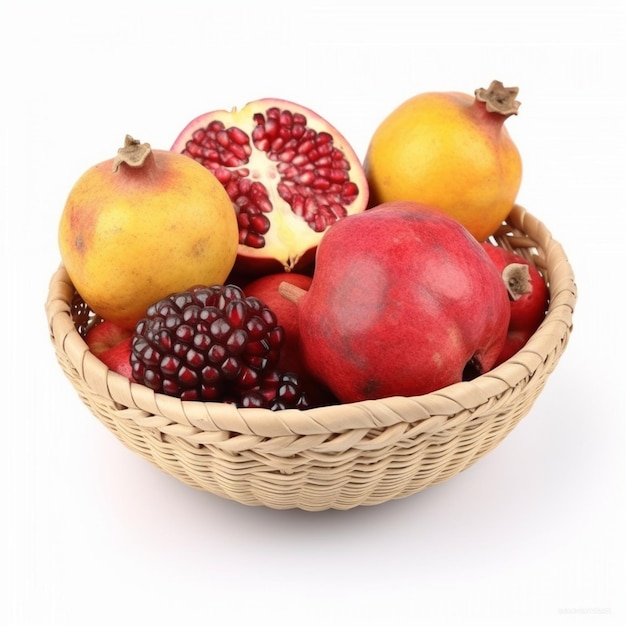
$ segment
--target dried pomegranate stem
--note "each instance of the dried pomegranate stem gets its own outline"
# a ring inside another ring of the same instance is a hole
[[[291,302],[296,304],[299,300],[307,291],[303,289],[286,281],[284,281],[279,284],[278,290],[280,295],[281,295]]]
[[[475,95],[477,100],[485,103],[486,111],[499,113],[505,116],[516,115],[521,103],[516,100],[519,90],[517,87],[504,87],[500,81],[493,80],[488,89],[480,88],[475,91]]]
[[[502,272],[502,276],[510,298],[514,301],[518,299],[524,294],[532,292],[531,280],[529,268],[526,264],[520,263],[511,263],[504,268]]]
[[[151,147],[149,143],[141,143],[127,134],[125,138],[125,142],[123,147],[118,149],[118,153],[113,163],[113,171],[117,172],[121,164],[124,163],[131,167],[142,167],[148,157],[151,153]]]

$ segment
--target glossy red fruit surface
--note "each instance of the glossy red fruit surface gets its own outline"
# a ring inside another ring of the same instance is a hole
[[[130,362],[131,343],[132,331],[126,328],[122,328],[115,323],[108,320],[104,320],[90,329],[85,336],[85,340],[91,352],[96,356],[110,369],[126,377],[130,380],[133,380]]]
[[[400,395],[411,396],[430,392],[483,373],[492,367],[504,344],[510,313],[507,295],[499,274],[476,239],[453,218],[424,205],[395,201],[339,221],[329,229],[318,249],[315,271],[310,289],[297,300],[303,356],[310,371],[326,383],[342,403]]]
[[[535,266],[522,256],[504,248],[484,242],[482,246],[500,273],[508,293],[511,313],[506,343],[497,363],[505,361],[522,348],[530,338],[534,334],[545,317],[549,302],[549,290],[542,276]]]
[[[122,327],[111,321],[105,320],[100,323],[90,328],[85,337],[85,341],[93,354],[99,356],[106,351],[115,346],[124,340],[132,336],[132,330]]]
[[[99,358],[109,369],[118,373],[133,381],[132,368],[130,361],[131,353],[131,347],[132,337],[127,337],[119,343],[100,354]]]
[[[279,272],[260,277],[245,285],[244,290],[247,296],[257,297],[268,305],[275,314],[278,322],[284,329],[284,341],[278,363],[278,367],[281,371],[290,372],[295,372],[307,394],[310,406],[320,406],[335,403],[336,399],[320,381],[313,378],[303,362],[297,305],[282,295],[279,289],[281,284],[286,282],[303,290],[308,290],[312,280],[311,276],[292,272]]]
[[[261,99],[247,104],[241,109],[211,111],[197,117],[185,127],[172,145],[172,150],[189,156],[208,168],[224,186],[233,203],[239,224],[239,249],[236,270],[258,275],[281,271],[301,270],[312,262],[315,249],[327,228],[341,218],[365,210],[369,196],[368,186],[362,165],[346,138],[331,124],[309,108],[282,99]]]

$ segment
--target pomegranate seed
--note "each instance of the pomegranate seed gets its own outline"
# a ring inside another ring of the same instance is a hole
[[[281,125],[284,126],[291,126],[293,123],[293,114],[289,111],[285,110],[280,113],[279,120]]]
[[[161,370],[165,376],[171,375],[175,374],[180,366],[180,359],[175,356],[171,355],[166,355],[160,365]]]
[[[194,370],[187,366],[183,365],[178,372],[177,378],[180,383],[181,384],[186,387],[191,387],[197,384],[198,380],[198,375]]]
[[[224,167],[219,167],[212,171],[213,173],[222,185],[229,183],[233,176],[232,172],[228,169]]]
[[[318,213],[319,207],[317,200],[314,196],[310,196],[305,200],[304,207],[304,213],[303,218],[308,222],[314,221]]]
[[[235,143],[241,146],[247,146],[249,150],[249,138],[247,134],[239,128],[235,127],[230,127],[228,131],[230,139]],[[250,153],[248,150],[248,154]]]
[[[315,179],[315,175],[314,171],[309,170],[301,173],[297,178],[297,183],[305,186],[309,186],[313,183]]]
[[[336,221],[336,220],[346,216],[347,212],[344,206],[338,203],[333,202],[329,206],[333,216],[335,219],[332,221]]]
[[[342,189],[341,195],[345,198],[352,198],[358,195],[359,191],[356,185],[352,182],[347,182]]]
[[[320,192],[329,190],[331,186],[330,182],[326,178],[320,177],[316,177],[314,181],[313,181],[311,185],[313,189]]]
[[[219,369],[211,366],[206,366],[208,367],[203,368],[201,372],[202,381],[204,387],[215,384],[220,382],[221,377]]]
[[[283,150],[278,156],[279,161],[282,163],[289,163],[292,161],[296,154],[295,150],[291,149],[286,149],[288,150]]]
[[[257,233],[263,235],[270,231],[271,224],[269,220],[265,215],[261,214],[256,214],[250,217],[250,229],[254,230]]]
[[[292,193],[288,185],[282,182],[278,184],[277,189],[279,196],[284,200],[289,203],[291,203]]]
[[[241,163],[246,162],[248,157],[250,153],[250,149],[246,150],[245,147],[240,145],[236,143],[229,143],[229,149],[233,156],[237,161],[233,166],[234,168]]]
[[[203,367],[205,363],[205,359],[202,353],[192,348],[187,351],[186,358],[187,363],[190,367],[195,368]]]
[[[315,146],[314,147],[314,142],[311,140],[306,140],[301,143],[298,147],[297,152],[302,155],[305,154],[309,153]]]
[[[250,247],[259,249],[264,247],[265,243],[265,238],[258,233],[252,232],[247,232],[243,241],[239,238],[241,243]]]
[[[221,129],[220,131],[215,134],[215,140],[220,146],[225,148],[230,146],[230,140],[228,134],[225,130]]]
[[[272,140],[272,141],[270,145],[270,152],[273,153],[281,153],[279,152],[283,149],[285,142],[285,140],[281,137],[279,136]]]

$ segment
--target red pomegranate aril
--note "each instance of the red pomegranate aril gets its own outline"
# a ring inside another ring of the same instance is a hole
[[[265,244],[265,238],[261,235],[257,233],[251,232],[244,232],[240,238],[240,243],[245,245],[251,248],[258,249],[262,248]]]
[[[219,383],[221,376],[220,371],[216,367],[208,366],[203,368],[201,372],[203,383],[205,390],[207,386],[213,386]]]
[[[191,387],[195,385],[198,381],[198,377],[195,371],[184,365],[183,364],[178,372],[178,379],[183,386],[187,387]]]
[[[241,327],[246,319],[246,306],[244,302],[240,300],[232,301],[228,303],[225,310],[225,314],[232,327]]]
[[[179,391],[179,386],[167,379],[163,380],[163,392],[168,395],[178,395]],[[190,398],[185,396],[184,392],[181,396],[182,399],[195,399],[195,396]]]
[[[296,179],[297,184],[305,186],[310,186],[315,181],[316,177],[315,172],[310,170],[306,170],[297,176]]]
[[[266,325],[258,316],[252,316],[248,321],[246,325],[246,329],[249,335],[250,341],[250,345],[254,342],[260,340],[263,336],[264,338]]]
[[[250,152],[249,147],[249,138],[247,134],[238,128],[232,126],[229,130],[229,137],[237,144],[244,147],[247,154],[251,153]]]
[[[224,187],[232,180],[233,176],[232,172],[226,168],[220,166],[212,170],[215,176]]]
[[[145,375],[143,379],[143,384],[149,388],[156,390],[160,387],[161,383],[161,378],[158,373],[154,370],[146,370]]]
[[[193,329],[188,325],[183,325],[176,329],[175,334],[177,338],[182,341],[187,342],[191,341],[193,337]]]
[[[246,332],[239,328],[234,330],[230,336],[227,339],[225,343],[226,348],[233,354],[240,354],[243,350],[247,343],[248,337]]]
[[[282,151],[278,156],[279,166],[278,164],[278,169],[279,173],[282,164],[287,164],[291,163],[296,155],[296,150],[289,148]]]
[[[189,366],[195,369],[203,367],[205,363],[205,359],[203,355],[199,352],[191,348],[187,352],[186,356],[186,360]]]
[[[181,364],[180,359],[175,356],[166,355],[160,365],[161,370],[166,376],[175,374],[178,370]]]
[[[241,369],[237,378],[237,382],[239,387],[243,389],[250,389],[258,384],[259,380],[259,376],[257,372],[250,367],[245,367],[244,365]]]
[[[233,357],[228,357],[223,363],[221,367],[222,374],[226,380],[233,379],[239,372],[241,368],[241,365],[239,360]]]
[[[311,186],[314,190],[321,191],[327,191],[331,189],[331,183],[328,179],[328,177],[321,176],[316,174]]]
[[[226,356],[227,352],[226,347],[222,345],[218,344],[214,344],[209,347],[207,353],[207,357],[209,361],[216,364],[222,362]]]
[[[231,328],[228,322],[225,319],[221,318],[212,322],[210,329],[211,334],[217,341],[221,342],[226,340],[231,332]],[[200,336],[203,340],[203,345],[206,346],[210,341],[209,335],[202,335]]]
[[[261,213],[257,214],[250,214],[248,222],[253,231],[255,231],[259,234],[264,234],[268,232],[271,226],[269,219]]]

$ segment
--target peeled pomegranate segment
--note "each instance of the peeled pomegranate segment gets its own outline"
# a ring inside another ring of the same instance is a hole
[[[182,131],[170,149],[189,156],[211,171],[226,189],[236,211],[239,225],[239,247],[236,269],[245,273],[260,274],[276,271],[302,269],[313,260],[315,249],[328,227],[343,217],[365,210],[369,197],[369,190],[363,167],[351,146],[338,130],[312,110],[290,101],[278,99],[263,99],[248,103],[242,109],[220,110],[206,113],[192,120]]]

